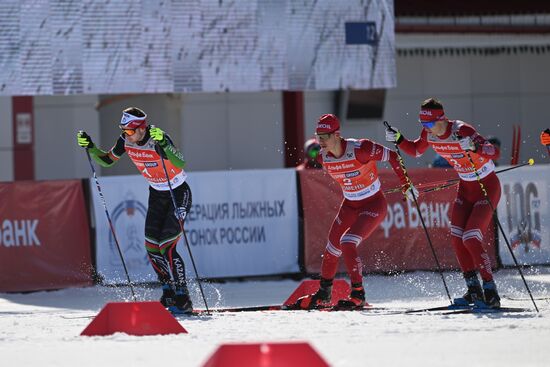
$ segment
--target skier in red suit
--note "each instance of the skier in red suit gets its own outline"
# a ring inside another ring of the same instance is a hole
[[[337,269],[340,257],[343,257],[351,282],[351,293],[348,299],[338,301],[341,307],[360,308],[365,304],[365,292],[363,286],[363,266],[356,247],[367,239],[385,217],[387,212],[387,203],[380,187],[376,163],[378,161],[388,161],[400,179],[405,194],[410,196],[415,187],[409,187],[406,183],[406,179],[400,166],[395,152],[383,146],[366,139],[346,139],[340,136],[340,123],[337,117],[331,114],[325,114],[319,118],[316,130],[316,136],[322,149],[317,159],[323,167],[341,186],[344,198],[339,211],[331,227],[326,248],[323,255],[321,274],[320,287],[316,293],[299,298],[295,306],[306,309],[319,308],[327,305],[331,302],[332,285]]]
[[[422,103],[419,116],[419,120],[423,127],[420,137],[413,141],[406,139],[398,130],[391,128],[386,129],[386,140],[397,143],[402,151],[412,156],[419,157],[430,147],[449,162],[458,174],[460,178],[457,195],[453,208],[451,219],[451,241],[467,285],[467,292],[460,298],[455,299],[455,304],[466,304],[487,305],[491,307],[500,307],[500,300],[494,280],[489,256],[483,245],[483,234],[492,219],[493,212],[492,207],[496,208],[501,194],[500,182],[495,173],[495,165],[493,161],[499,158],[499,149],[478,134],[472,126],[460,120],[451,120],[446,117],[441,102],[431,97]],[[485,188],[492,205],[487,200],[478,181],[478,176]],[[477,270],[480,274],[483,282],[483,288],[478,279]],[[475,171],[469,158],[468,153],[472,159]]]

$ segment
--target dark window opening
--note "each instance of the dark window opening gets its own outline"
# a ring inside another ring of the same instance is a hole
[[[347,119],[359,119],[382,118],[383,116],[386,91],[385,89],[374,89],[370,90],[350,90],[349,92],[347,108]]]

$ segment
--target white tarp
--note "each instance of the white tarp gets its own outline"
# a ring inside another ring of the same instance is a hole
[[[186,221],[186,232],[200,277],[230,277],[264,275],[298,272],[298,216],[295,169],[275,169],[267,170],[200,172],[188,174],[188,182],[192,190],[193,206]],[[114,176],[99,178],[112,220],[132,281],[155,281],[156,277],[148,261],[144,245],[144,228],[149,188],[141,176]],[[90,180],[96,226],[96,262],[98,271],[106,283],[125,283],[125,275],[107,219],[93,180]],[[184,257],[188,277],[195,277],[183,238],[178,245],[178,251]]]
[[[503,189],[498,208],[498,216],[516,258],[520,264],[550,264],[550,165],[536,165],[536,166],[521,168],[498,175]],[[499,231],[499,254],[503,265],[514,265],[513,259],[501,233]]]
[[[80,1],[39,0],[33,1],[1,0],[0,8],[0,22],[0,95],[53,95],[139,93],[163,93],[296,90],[323,90],[389,88],[396,86],[395,48],[393,0],[366,1],[362,0],[269,0],[223,1],[213,0],[149,1],[137,0],[115,1],[84,0]],[[365,27],[354,28],[357,33],[350,35],[346,26],[352,23],[364,23]],[[364,37],[364,43],[348,43],[347,36]]]

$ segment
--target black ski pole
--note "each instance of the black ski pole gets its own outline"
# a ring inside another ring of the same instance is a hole
[[[402,169],[408,185],[411,187],[411,193],[420,219],[428,242],[437,267],[439,273],[449,300],[452,305],[452,299],[444,276],[436,253],[426,226],[418,204],[416,196],[412,187],[412,182],[408,174],[402,157],[397,142],[393,142],[398,156],[398,160]],[[384,125],[389,129],[391,129],[390,124],[386,121],[384,121]]]
[[[450,180],[421,184],[416,187],[420,193],[426,193],[440,190],[448,187],[453,186],[459,183],[460,179],[450,179]],[[516,165],[510,167],[495,171],[496,174],[504,173],[505,172],[519,168],[529,165],[530,166],[535,163],[533,158],[529,158],[528,162]],[[382,192],[385,194],[394,193],[402,191],[400,187],[395,188],[387,189]],[[426,186],[433,186],[425,189]],[[441,185],[434,186],[434,185],[439,184]]]
[[[493,217],[496,222],[505,241],[508,249],[511,255],[515,265],[522,279],[526,289],[537,312],[539,312],[539,310],[532,295],[531,291],[527,283],[522,271],[514,254],[508,239],[502,227],[500,220],[498,219],[498,215],[494,215]],[[468,150],[466,153],[481,189],[490,206],[492,211],[495,212],[495,209],[489,197],[486,189],[476,169],[475,164]],[[460,136],[455,136],[460,140]]]
[[[451,186],[453,186],[459,183],[458,180],[453,180],[443,185],[423,190],[418,190],[422,193],[427,193],[441,190]],[[534,164],[534,159],[530,158],[527,163],[524,163],[516,165],[512,167],[507,168],[495,171],[496,174],[502,173],[507,171],[526,166],[530,166]]]
[[[203,289],[201,282],[196,266],[193,255],[191,250],[181,218],[177,217],[185,242],[192,264],[199,287],[205,306],[207,314],[211,314],[210,313],[208,306]],[[160,153],[160,158],[167,181],[171,197],[175,211],[178,208],[172,188],[169,176],[162,156]],[[157,141],[157,145],[162,152],[162,149]]]
[[[87,156],[93,175],[99,195],[101,199],[108,222],[115,241],[116,246],[124,269],[127,279],[128,284],[130,287],[132,295],[134,301],[137,301],[134,288],[129,275],[124,259],[117,237],[115,231],[112,221],[109,214],[104,196],[102,192],[100,184],[93,164],[91,158],[88,148],[86,148],[86,152]]]

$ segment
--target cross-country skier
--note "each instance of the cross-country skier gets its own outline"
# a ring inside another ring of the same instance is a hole
[[[111,167],[126,152],[137,168],[150,185],[148,207],[145,224],[145,247],[152,266],[162,285],[163,292],[160,301],[165,307],[175,307],[182,312],[192,312],[192,304],[186,282],[184,261],[175,248],[182,233],[180,225],[191,208],[192,198],[190,188],[186,182],[186,174],[183,168],[186,162],[167,134],[159,128],[147,125],[145,112],[135,107],[124,109],[119,126],[122,132],[115,144],[108,152],[96,147],[88,133],[81,131],[77,134],[77,141],[80,146],[88,149],[94,160],[103,167]],[[178,208],[174,208],[161,159],[165,160],[166,167]]]
[[[296,303],[296,307],[307,309],[323,307],[330,303],[333,280],[337,270],[339,259],[343,257],[351,282],[351,293],[348,299],[339,301],[339,306],[347,308],[359,308],[365,305],[365,292],[363,286],[362,263],[357,251],[357,246],[367,239],[383,220],[387,212],[387,202],[381,190],[377,170],[376,161],[388,161],[400,179],[405,195],[412,197],[411,190],[417,190],[406,185],[406,179],[397,159],[397,154],[389,149],[367,139],[346,139],[340,136],[340,123],[337,117],[331,114],[326,114],[319,117],[316,133],[321,149],[318,161],[323,167],[341,186],[344,198],[339,211],[331,227],[326,248],[323,255],[321,270],[320,288],[313,294],[302,297]]]
[[[496,209],[501,193],[500,183],[494,171],[495,167],[493,160],[499,157],[499,149],[478,134],[472,126],[460,120],[451,120],[446,117],[442,103],[433,97],[424,101],[421,105],[419,120],[423,127],[420,137],[413,141],[408,140],[396,129],[386,128],[386,140],[397,143],[402,151],[412,156],[419,157],[431,146],[433,150],[447,160],[459,175],[460,180],[451,218],[451,241],[467,285],[467,292],[460,298],[455,299],[455,304],[477,304],[483,302],[490,307],[500,307],[500,299],[493,277],[489,255],[483,245],[483,233],[490,223],[493,213],[491,206],[484,195],[468,156],[469,152],[477,172],[487,192],[492,204]],[[482,288],[477,275],[478,269],[483,281]]]

